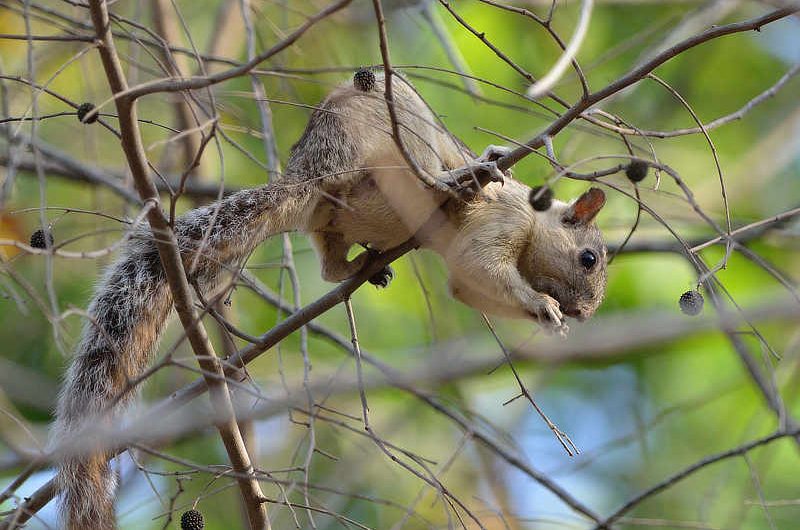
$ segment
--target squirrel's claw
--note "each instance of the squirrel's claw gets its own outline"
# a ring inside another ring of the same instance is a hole
[[[385,267],[373,275],[368,280],[368,282],[373,285],[380,288],[387,288],[394,276],[394,272],[391,266],[387,265]],[[359,243],[365,250],[365,255],[367,256],[367,260],[373,259],[379,255],[381,252],[371,247],[366,243]]]
[[[510,153],[512,150],[509,148],[504,146],[488,145],[484,150],[477,160],[480,161],[495,161]]]
[[[373,285],[380,288],[387,288],[393,278],[394,272],[392,268],[387,265],[382,269],[368,279],[368,282]]]
[[[461,199],[467,201],[474,198],[484,186],[491,182],[504,183],[506,178],[510,177],[510,173],[501,171],[495,161],[511,152],[509,148],[502,146],[489,145],[477,159],[468,163],[463,167],[449,171],[442,178],[451,191],[455,192]]]
[[[454,191],[462,200],[470,200],[474,198],[484,186],[491,182],[504,183],[506,177],[499,169],[494,161],[491,161],[479,159],[469,163],[465,166],[448,172],[445,176],[445,181],[452,191]]]
[[[536,293],[540,294],[529,304],[528,311],[539,323],[543,330],[548,334],[556,334],[562,337],[566,337],[569,328],[560,309],[559,303],[553,298],[547,295]]]
[[[477,160],[479,162],[494,162],[512,152],[511,148],[503,146],[489,145],[484,150]],[[511,177],[511,170],[501,171],[495,164],[494,169],[494,182],[504,183],[504,179]]]

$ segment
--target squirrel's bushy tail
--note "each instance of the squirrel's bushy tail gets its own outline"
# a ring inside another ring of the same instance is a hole
[[[106,272],[88,309],[89,317],[67,375],[58,405],[55,442],[68,440],[66,455],[61,459],[59,477],[67,528],[71,530],[111,530],[116,528],[113,505],[115,478],[108,463],[112,451],[93,435],[90,440],[74,440],[74,435],[89,423],[110,422],[131,400],[136,391],[129,386],[145,371],[172,308],[172,298],[152,235],[149,231],[140,228],[128,242],[118,259]],[[238,192],[212,205],[192,210],[177,220],[175,229],[187,272],[204,290],[213,289],[225,268],[232,268],[269,235],[300,228],[311,207],[312,195],[301,183],[291,188],[281,181],[260,188]]]
[[[172,303],[155,246],[148,240],[131,239],[124,253],[106,274],[88,311],[91,319],[86,325],[67,375],[59,403],[56,441],[70,440],[69,434],[87,425],[86,421],[98,420],[131,380],[143,371],[157,342]],[[92,452],[93,436],[86,440],[71,440],[69,448],[82,449],[81,456],[64,456],[58,476],[64,496],[64,508],[70,530],[85,529],[114,529],[113,492],[116,481],[107,463],[111,453],[103,450]],[[118,401],[122,407],[131,398],[124,396]],[[87,447],[80,448],[75,445],[86,442]],[[105,418],[111,419],[112,410]]]

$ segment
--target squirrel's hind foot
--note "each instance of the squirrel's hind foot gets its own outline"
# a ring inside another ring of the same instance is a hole
[[[394,272],[392,268],[388,265],[368,279],[369,283],[377,287],[382,288],[387,288],[394,276]]]

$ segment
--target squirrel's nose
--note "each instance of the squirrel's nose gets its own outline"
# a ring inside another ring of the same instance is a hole
[[[568,316],[576,319],[579,321],[584,321],[588,318],[588,314],[582,309],[577,307],[569,308],[565,310],[562,309],[563,313]]]

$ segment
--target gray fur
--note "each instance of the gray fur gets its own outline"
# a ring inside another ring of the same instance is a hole
[[[171,296],[155,245],[149,232],[140,229],[129,241],[115,263],[108,268],[88,309],[90,320],[85,326],[62,390],[58,407],[55,440],[65,439],[88,423],[100,420],[109,422],[136,394],[130,391],[118,401],[115,411],[106,409],[119,397],[130,381],[138,377],[149,364],[172,306]],[[304,216],[306,201],[288,200],[290,193],[284,186],[268,185],[260,188],[240,192],[224,199],[220,203],[190,211],[177,221],[175,230],[187,267],[198,253],[200,257],[191,276],[206,291],[214,290],[224,266],[233,264],[244,257],[259,243],[271,234],[294,229],[293,221]],[[107,464],[110,454],[104,451],[92,452],[89,446],[86,450],[91,456],[67,457],[61,463],[59,479],[64,496],[63,504],[69,530],[114,529],[113,494],[115,480]],[[303,186],[299,191],[312,198]]]

